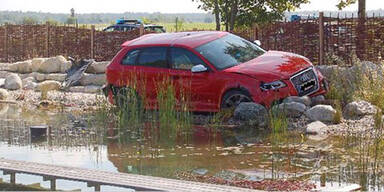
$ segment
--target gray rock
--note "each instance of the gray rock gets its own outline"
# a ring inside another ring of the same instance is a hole
[[[37,83],[32,81],[28,81],[27,83],[23,84],[23,89],[28,90],[35,90],[38,84]]]
[[[317,95],[319,96],[312,97],[311,100],[312,105],[316,105],[321,104],[325,102],[325,98],[324,95]]]
[[[52,57],[45,60],[41,63],[39,68],[38,71],[42,73],[56,73],[61,72],[64,70],[62,69],[68,68],[70,62],[69,62],[62,56],[58,56],[56,57]]]
[[[268,117],[268,113],[265,107],[262,105],[256,103],[250,102],[243,102],[245,103],[240,103],[236,108],[234,112],[234,119],[250,122],[254,125],[259,126],[266,126]]]
[[[283,101],[283,103],[287,103],[294,102],[301,103],[307,106],[310,106],[311,104],[311,98],[307,96],[300,97],[296,96],[292,96],[285,98]]]
[[[96,62],[92,63],[86,71],[87,73],[91,73],[96,74],[105,73],[106,66],[111,62],[107,61],[104,61],[102,62]]]
[[[305,104],[297,102],[291,102],[287,103],[283,103],[278,105],[273,106],[272,109],[275,112],[282,112],[286,115],[290,117],[298,118],[299,117],[305,112],[306,108],[307,108]]]
[[[330,122],[332,122],[333,121],[336,114],[336,111],[332,106],[328,105],[317,105],[313,107],[305,112],[305,115],[310,119],[313,121]]]
[[[84,74],[84,76],[80,79],[80,83],[82,86],[93,85],[97,85],[101,86],[105,84],[106,82],[106,75],[104,74]]]
[[[42,63],[45,62],[46,58],[36,58],[32,59],[31,67],[32,71],[33,72],[38,72],[40,69]]]
[[[22,61],[11,64],[8,66],[8,70],[13,72],[22,73],[30,73],[32,70],[32,61],[30,60],[26,60],[28,61]]]
[[[88,86],[74,86],[69,88],[70,93],[71,92],[88,93],[96,93],[100,92],[101,88],[101,86],[90,85]]]
[[[207,169],[200,168],[202,169],[196,169],[192,171],[194,173],[200,175],[204,175],[209,172],[208,171]]]
[[[318,135],[322,134],[326,134],[328,127],[328,126],[323,123],[319,121],[316,121],[311,123],[306,126],[306,133],[309,134]]]
[[[346,105],[343,112],[345,118],[357,118],[366,115],[372,115],[376,113],[377,113],[377,107],[366,101],[355,101]]]
[[[7,100],[9,96],[8,91],[4,89],[0,88],[0,100]]]
[[[4,84],[4,88],[8,89],[9,90],[17,90],[22,88],[22,80],[20,78],[17,74],[12,73],[8,75],[5,80]]]
[[[61,86],[61,83],[57,81],[49,80],[42,82],[38,84],[37,85],[37,89],[40,91],[45,92],[53,90],[59,90]]]
[[[5,78],[0,78],[0,87],[3,87],[5,83]]]

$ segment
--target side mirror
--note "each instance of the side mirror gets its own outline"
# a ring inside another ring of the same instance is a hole
[[[261,41],[259,40],[255,40],[254,42],[257,46],[261,46]]]
[[[205,72],[209,70],[204,66],[205,65],[200,64],[198,65],[196,65],[192,67],[191,71],[192,73],[196,73]]]

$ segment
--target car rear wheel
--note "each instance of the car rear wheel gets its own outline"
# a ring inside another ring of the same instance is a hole
[[[233,90],[228,92],[224,95],[224,96],[222,100],[221,107],[223,109],[234,108],[243,102],[251,102],[252,100],[250,96],[245,91]]]

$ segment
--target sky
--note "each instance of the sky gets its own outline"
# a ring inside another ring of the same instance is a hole
[[[25,11],[30,11],[58,13],[69,13],[71,8],[75,9],[76,13],[112,13],[135,12],[150,12],[173,13],[200,13],[205,11],[200,10],[197,8],[198,4],[189,0],[0,0],[0,10]],[[338,10],[335,6],[338,0],[311,0],[310,4],[303,5],[296,11],[305,10],[318,10],[325,11],[327,10],[334,11]],[[367,0],[367,10],[384,9],[384,0]],[[344,10],[357,10],[357,5],[352,5]]]

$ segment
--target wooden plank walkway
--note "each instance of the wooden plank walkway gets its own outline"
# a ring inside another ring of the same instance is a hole
[[[100,185],[106,185],[129,188],[139,191],[174,191],[181,192],[194,191],[209,192],[214,191],[229,192],[256,191],[254,190],[223,185],[219,185],[171,179],[123,173],[115,173],[111,172],[78,168],[52,165],[4,159],[0,157],[0,170],[3,170],[5,174],[11,175],[11,182],[15,183],[15,173],[22,173],[43,176],[44,180],[51,180],[51,190],[56,190],[56,179],[61,179],[85,182],[91,187],[91,186],[95,187],[95,191],[100,191]]]

